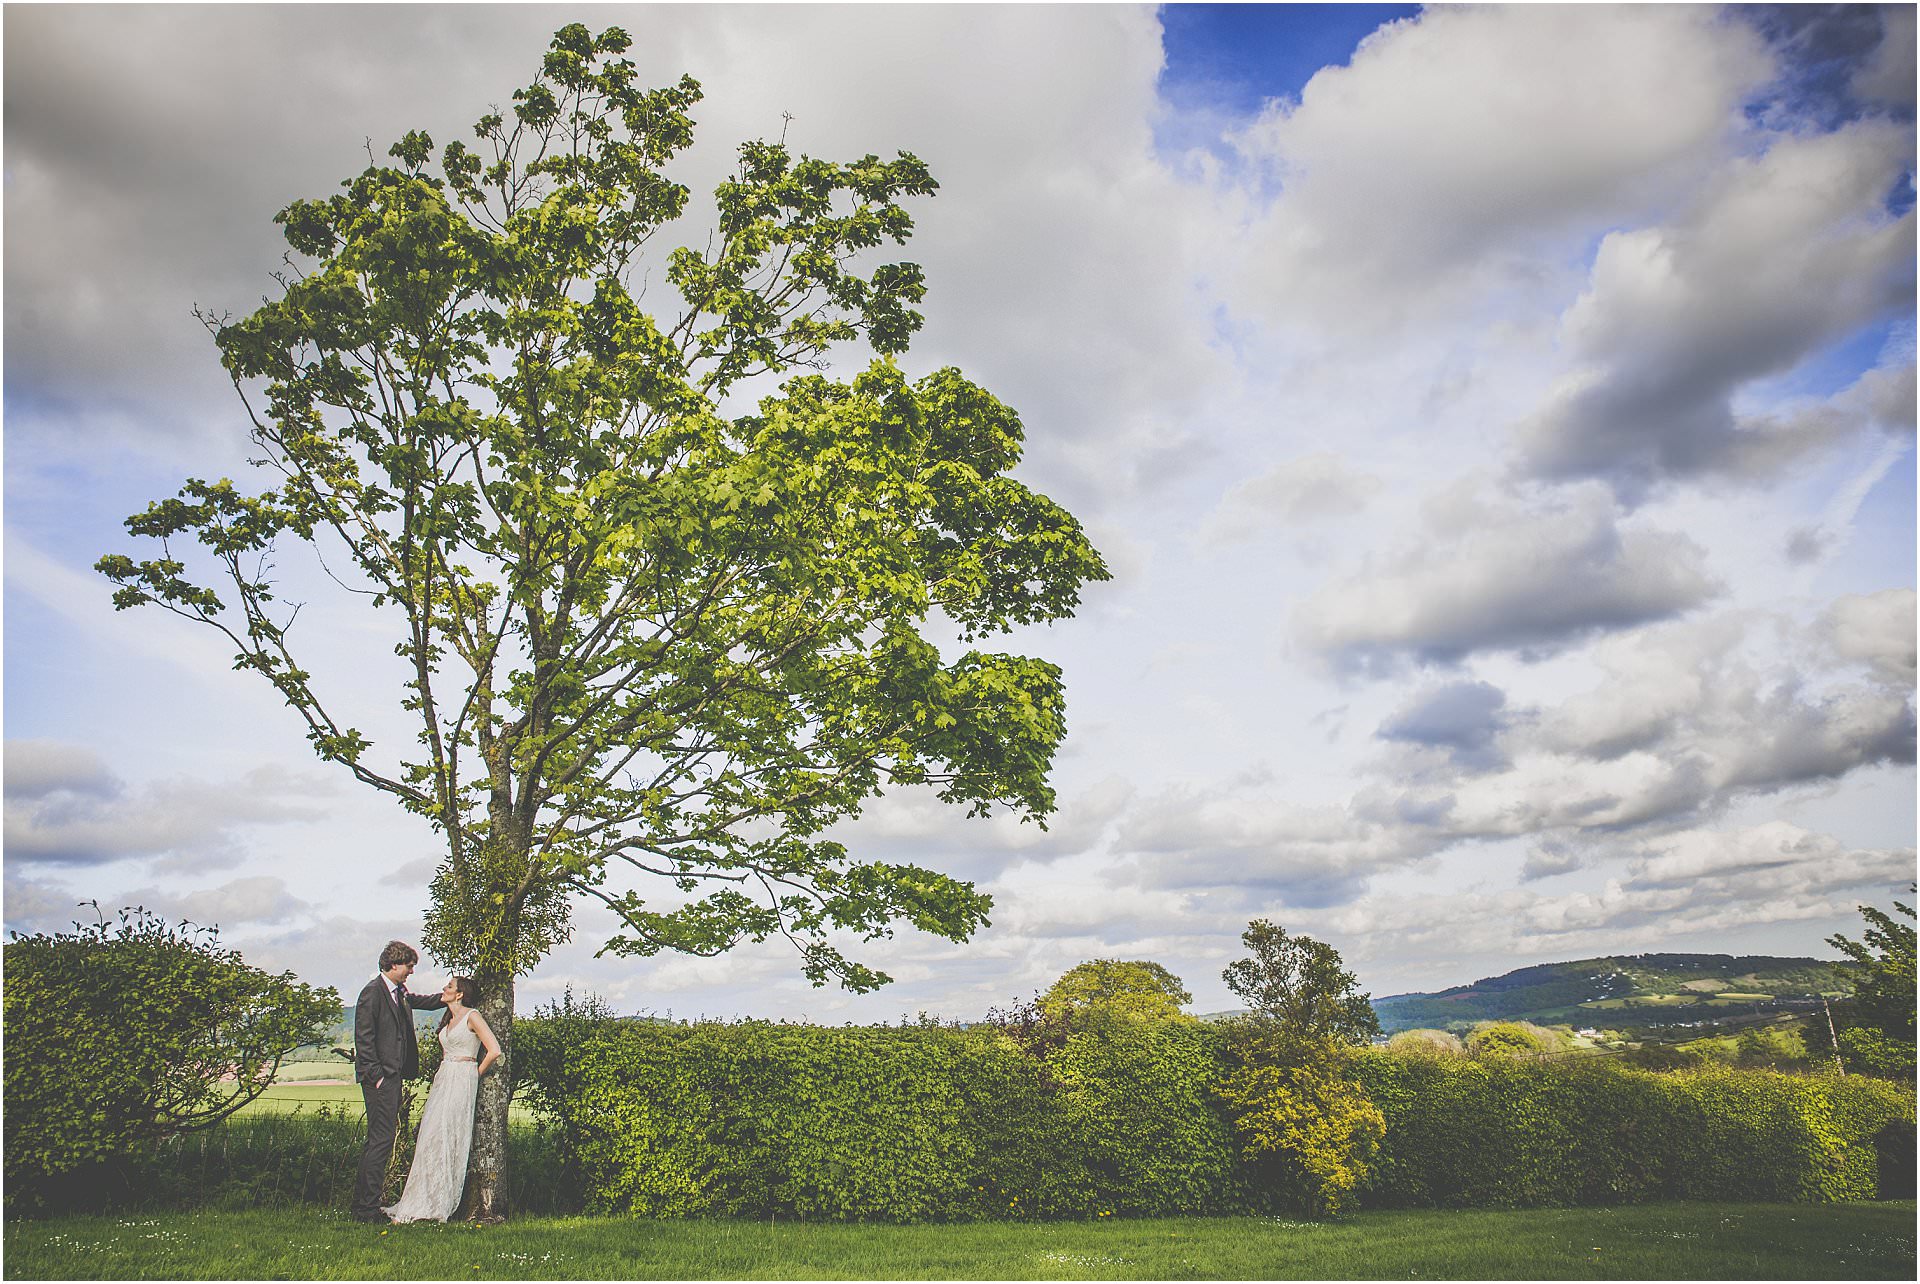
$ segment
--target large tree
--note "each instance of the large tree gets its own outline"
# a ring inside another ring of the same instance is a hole
[[[958,941],[986,922],[990,901],[969,884],[918,866],[857,858],[826,832],[891,785],[927,786],[978,815],[999,804],[1037,821],[1055,805],[1046,777],[1064,731],[1061,671],[1043,660],[976,649],[945,659],[929,636],[978,637],[1069,615],[1104,565],[1071,515],[1007,475],[1021,454],[1017,415],[953,368],[911,379],[893,362],[921,323],[922,272],[910,263],[866,264],[865,252],[910,235],[905,200],[936,188],[913,155],[830,164],[764,141],[742,145],[711,222],[694,222],[669,165],[691,143],[697,83],[640,88],[622,31],[557,33],[537,80],[476,125],[477,146],[410,133],[331,198],[296,201],[277,216],[291,252],[278,294],[246,318],[204,317],[244,403],[268,491],[197,479],[126,523],[162,543],[158,558],[103,557],[120,608],[152,604],[218,629],[298,714],[317,753],[431,822],[445,839],[425,934],[434,955],[475,975],[510,1056],[513,981],[567,935],[571,899],[598,899],[624,923],[604,951],[719,953],[744,940],[790,939],[808,978],[865,991],[889,978],[840,952],[846,941],[886,937],[898,921]],[[327,571],[392,625],[417,747],[373,746],[305,664],[271,570],[277,542],[332,549]],[[480,1216],[503,1211],[506,1083],[491,1077],[483,1088],[469,1202]],[[678,223],[702,246],[653,256],[656,236]],[[850,382],[823,373],[863,345],[877,354]],[[174,545],[192,540],[211,553],[213,590]]]

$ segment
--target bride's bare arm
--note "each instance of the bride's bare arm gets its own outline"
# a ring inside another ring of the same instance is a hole
[[[486,1051],[477,1068],[477,1073],[482,1076],[502,1055],[501,1047],[496,1037],[479,1013],[475,1010],[470,1017],[470,1026],[479,1038]]]

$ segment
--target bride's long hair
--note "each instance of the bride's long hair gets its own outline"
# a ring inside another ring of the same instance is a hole
[[[459,1001],[471,1009],[478,1006],[481,992],[473,978],[462,976],[453,976],[449,981],[457,990],[460,996]],[[444,1009],[442,1017],[436,1030],[444,1029],[451,1021],[451,1007]]]

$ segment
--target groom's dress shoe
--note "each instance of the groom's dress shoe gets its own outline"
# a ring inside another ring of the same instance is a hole
[[[370,1224],[390,1224],[392,1220],[390,1216],[383,1211],[375,1211],[364,1213],[353,1213],[353,1219],[358,1222]]]

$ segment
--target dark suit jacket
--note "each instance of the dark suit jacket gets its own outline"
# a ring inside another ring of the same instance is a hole
[[[410,1009],[404,1017],[392,998],[385,976],[376,976],[362,990],[357,1000],[355,1016],[355,1068],[357,1081],[368,1083],[387,1077],[411,1078],[418,1073],[418,1046]],[[444,1008],[447,1003],[437,995],[425,996],[408,993],[405,998],[411,1009],[431,1010]]]

